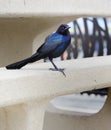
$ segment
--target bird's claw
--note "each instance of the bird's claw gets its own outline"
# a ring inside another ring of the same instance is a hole
[[[63,68],[58,69],[57,67],[57,69],[53,68],[48,69],[53,71],[57,71],[61,72],[66,78],[66,74],[64,72],[65,69]]]

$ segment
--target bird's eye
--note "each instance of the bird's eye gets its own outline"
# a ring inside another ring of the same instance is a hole
[[[63,26],[62,29],[63,30],[66,28]]]

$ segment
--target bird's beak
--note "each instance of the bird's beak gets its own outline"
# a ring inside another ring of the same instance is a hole
[[[65,28],[65,30],[67,30],[72,27],[67,26],[69,27]]]

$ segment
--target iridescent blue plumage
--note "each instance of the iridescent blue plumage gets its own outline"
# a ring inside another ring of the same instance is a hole
[[[64,36],[59,34],[55,34],[58,35],[58,41],[60,42],[58,46],[57,45],[56,50],[55,48],[51,55],[54,59],[55,58],[61,56],[66,49],[69,45],[70,43],[70,38],[71,40],[70,35],[69,33],[69,36]]]
[[[48,38],[42,46],[43,47],[41,47],[36,51],[39,53],[40,55],[40,53],[44,55],[44,59],[46,57],[54,58],[58,57],[65,51],[67,47],[70,43],[70,38],[71,40],[70,35],[69,33],[69,36],[65,35],[62,35],[56,32],[54,33],[50,36]]]
[[[66,24],[62,24],[57,30],[57,31],[48,37],[42,45],[38,48],[37,52],[30,57],[21,61],[11,64],[5,67],[8,69],[19,69],[25,65],[29,63],[31,63],[38,60],[48,57],[51,62],[54,66],[56,70],[58,70],[57,66],[54,64],[52,60],[53,60],[53,58],[59,57],[66,49],[69,46],[71,38],[69,31],[69,26]]]

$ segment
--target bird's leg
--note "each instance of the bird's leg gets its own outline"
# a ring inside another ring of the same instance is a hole
[[[64,74],[64,69],[59,69],[54,63],[52,59],[49,59],[53,65],[54,66],[55,70],[61,72],[66,78],[65,72]],[[53,70],[54,70],[54,69],[50,69]]]
[[[50,60],[56,70],[59,70],[57,66],[54,64],[53,60]]]

